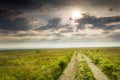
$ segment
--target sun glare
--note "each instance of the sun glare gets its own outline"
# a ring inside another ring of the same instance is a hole
[[[76,10],[77,11],[73,11],[72,13],[72,17],[71,15],[72,19],[78,19],[82,17],[82,16],[81,12]]]

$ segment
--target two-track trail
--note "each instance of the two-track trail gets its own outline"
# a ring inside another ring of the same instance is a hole
[[[96,80],[109,80],[107,76],[93,63],[92,63],[91,59],[84,54],[80,52],[79,54],[78,52],[78,56],[75,52],[73,55],[70,62],[69,62],[67,66],[60,77],[59,78],[58,80],[75,80],[75,72],[77,64],[77,56],[78,58],[80,54],[85,60],[90,69],[94,76]],[[80,79],[83,80],[85,79]],[[80,72],[79,74],[81,74]]]
[[[74,80],[74,76],[76,67],[76,53],[74,53],[69,63],[68,64],[68,65],[63,72],[59,79],[60,80]]]
[[[91,59],[84,54],[82,54],[83,58],[87,61],[86,62],[88,65],[96,80],[108,80],[108,78],[97,66],[93,63],[92,63]]]

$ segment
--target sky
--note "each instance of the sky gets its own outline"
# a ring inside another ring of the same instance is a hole
[[[0,48],[46,48],[67,47],[97,47],[116,46],[120,46],[120,0],[0,0]]]

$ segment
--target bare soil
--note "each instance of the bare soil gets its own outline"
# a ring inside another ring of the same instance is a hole
[[[65,69],[59,79],[60,80],[74,80],[74,76],[76,67],[76,53],[74,53],[70,61]]]

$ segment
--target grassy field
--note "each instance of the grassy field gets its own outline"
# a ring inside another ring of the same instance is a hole
[[[120,80],[120,48],[85,48],[81,49],[81,51],[90,57],[96,65],[98,65],[101,70],[112,80]]]
[[[78,48],[74,49],[70,48],[72,49],[45,49],[27,50],[8,50],[0,51],[0,80],[57,80],[70,60],[74,52],[80,53],[78,52],[81,51],[84,53],[89,57],[90,57],[95,64],[112,80],[120,80],[120,48]],[[75,74],[75,80],[95,80],[95,79],[87,64],[86,63],[85,59],[80,55],[78,55],[77,58],[77,66]]]
[[[13,50],[7,51],[0,51],[0,80],[57,80],[58,76],[59,77],[63,70],[64,69],[71,58],[72,54],[74,53],[74,49],[42,49],[44,50],[40,49],[42,50],[15,50],[11,51]]]

